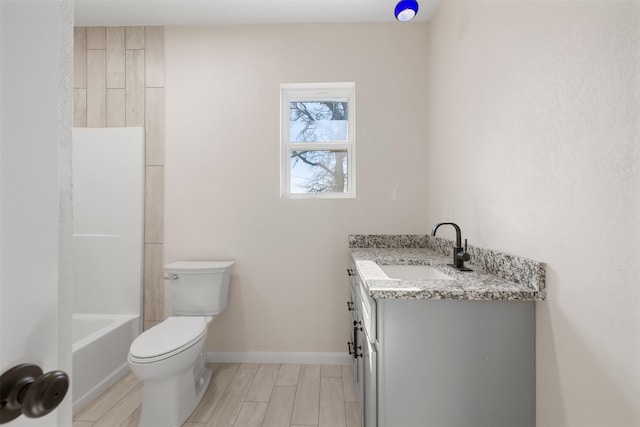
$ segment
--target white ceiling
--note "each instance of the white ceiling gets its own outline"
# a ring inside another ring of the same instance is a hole
[[[368,22],[395,22],[393,13],[397,0],[163,0],[75,0],[75,26],[155,25],[219,25],[297,23],[345,23]],[[427,22],[434,12],[439,0],[419,0],[419,12],[412,22]]]

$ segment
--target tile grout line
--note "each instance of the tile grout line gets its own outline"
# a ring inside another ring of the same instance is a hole
[[[320,412],[321,399],[322,391],[322,363],[318,366],[320,367],[319,372],[319,379],[318,400],[317,398],[318,405],[318,409],[316,422],[315,426],[319,426]]]
[[[220,397],[213,407],[211,413],[206,422],[204,427],[208,427],[210,422],[213,418],[215,413],[232,383],[235,377],[240,366],[240,364],[237,364],[230,379],[222,391]],[[220,366],[221,365],[217,365],[216,369]],[[213,376],[213,371],[212,374]],[[211,387],[211,382],[210,385]],[[235,424],[235,419],[234,422]]]
[[[254,376],[253,377],[251,381],[251,383],[242,397],[242,402],[238,411],[235,415],[234,419],[233,420],[232,426],[235,426],[237,420],[241,411],[243,405],[244,405],[246,397],[248,394],[251,386],[255,380],[255,378],[257,375],[257,371],[254,373],[249,373]],[[236,427],[240,427],[242,426],[238,426]]]
[[[295,407],[295,403],[298,390],[299,375],[298,378],[296,381],[295,389],[294,394],[294,403],[292,407],[290,416],[289,417],[289,426],[293,425],[292,424],[293,416],[293,411]]]

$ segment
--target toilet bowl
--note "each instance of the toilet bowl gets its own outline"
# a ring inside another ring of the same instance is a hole
[[[140,427],[179,427],[185,422],[202,398],[211,380],[211,371],[206,365],[206,336],[209,325],[226,306],[229,280],[229,269],[233,262],[182,262],[164,266],[173,285],[172,316],[138,336],[131,345],[127,360],[132,371],[143,383],[143,397]]]
[[[213,317],[170,317],[142,334],[132,343],[128,358],[129,365],[134,375],[144,382],[142,411],[140,427],[180,426],[187,419],[201,399],[210,382],[211,374],[205,363],[205,347],[207,327]]]

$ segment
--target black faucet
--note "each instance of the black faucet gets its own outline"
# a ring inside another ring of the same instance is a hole
[[[431,235],[435,236],[438,228],[443,225],[450,225],[454,227],[456,231],[456,245],[453,251],[453,264],[447,264],[453,267],[460,271],[474,271],[469,268],[464,266],[464,262],[470,260],[470,256],[467,252],[467,239],[465,239],[465,245],[462,249],[461,240],[461,232],[460,228],[457,224],[450,222],[446,222],[444,223],[438,223],[432,230]]]

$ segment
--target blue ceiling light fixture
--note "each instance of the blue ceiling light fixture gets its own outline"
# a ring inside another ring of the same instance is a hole
[[[394,14],[397,20],[402,22],[406,22],[411,20],[417,15],[419,6],[417,0],[402,0],[397,3],[395,9]]]

